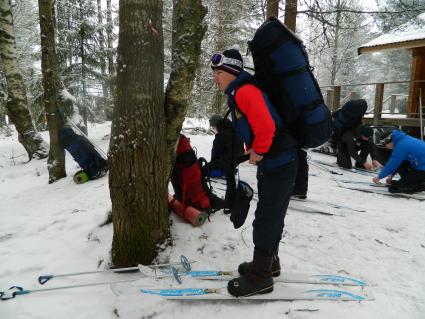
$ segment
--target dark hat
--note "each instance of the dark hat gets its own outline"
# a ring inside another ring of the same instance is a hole
[[[369,138],[369,139],[373,137],[373,129],[371,127],[362,125],[363,126],[360,126],[358,131],[360,135],[365,137]]]
[[[209,120],[209,125],[212,127],[218,127],[218,125],[223,119],[223,117],[217,114],[213,114]]]
[[[235,49],[230,49],[223,51],[223,53],[217,53],[212,56],[211,61],[211,67],[213,70],[218,69],[222,70],[237,76],[241,72],[243,71],[243,59],[239,51]]]

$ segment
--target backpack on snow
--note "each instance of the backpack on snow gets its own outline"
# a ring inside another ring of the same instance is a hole
[[[90,179],[95,179],[104,175],[108,170],[108,164],[106,159],[98,152],[90,141],[85,137],[74,132],[74,130],[68,127],[62,127],[59,132],[59,140],[62,146],[71,154],[73,158],[79,165],[87,174]]]
[[[255,70],[255,77],[261,88],[267,95],[285,124],[285,129],[296,138],[300,146],[306,148],[318,147],[327,141],[332,132],[332,118],[329,110],[325,104],[320,89],[311,69],[305,49],[302,42],[295,34],[276,18],[271,17],[259,27],[252,40],[248,43],[253,59]]]
[[[175,192],[175,198],[185,205],[190,206],[208,213],[211,213],[210,191],[205,182],[204,181],[199,161],[195,152],[190,144],[190,139],[181,134],[178,143],[176,160],[171,177],[171,182]]]
[[[367,102],[363,99],[356,100],[351,100],[345,103],[341,108],[334,112],[333,117],[334,118],[333,125],[334,132],[337,138],[341,137],[345,132],[362,124],[362,119],[366,112],[368,107]]]

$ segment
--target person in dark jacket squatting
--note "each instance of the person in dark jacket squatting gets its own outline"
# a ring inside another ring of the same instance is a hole
[[[227,176],[228,172],[233,172],[232,167],[236,161],[240,157],[244,154],[244,148],[243,144],[237,136],[235,135],[232,124],[230,120],[219,115],[216,114],[211,117],[209,121],[211,129],[214,131],[215,135],[211,152],[211,159],[208,165],[211,178],[212,177],[216,177]]]
[[[372,178],[374,183],[378,183],[381,179],[386,178],[386,181],[389,185],[389,191],[393,193],[413,193],[423,191],[425,190],[425,143],[418,139],[410,136],[398,130],[394,130],[381,136],[379,141],[377,141],[377,146],[384,146],[388,149],[392,149],[392,153],[390,158],[377,177]],[[393,176],[397,173],[401,176],[398,181],[393,180]]]
[[[289,202],[298,167],[297,151],[295,147],[291,147],[290,138],[276,133],[282,125],[282,121],[271,104],[264,92],[253,84],[253,77],[243,70],[243,60],[238,50],[230,49],[220,53],[214,54],[211,59],[214,81],[220,90],[228,96],[228,106],[231,111],[233,124],[237,134],[247,147],[249,155],[249,163],[257,166],[258,201],[253,222],[253,240],[254,244],[253,261],[240,264],[238,270],[241,276],[228,282],[228,292],[235,296],[244,296],[262,293],[270,293],[273,289],[273,276],[280,275],[280,264],[277,256],[284,225],[284,219]],[[284,149],[279,147],[284,140],[275,141],[279,138],[284,139],[288,144]]]
[[[375,160],[375,147],[372,141],[373,129],[367,126],[361,125],[353,129],[349,130],[342,135],[338,144],[337,157],[337,162],[338,166],[349,169],[353,168],[352,167],[351,157],[355,160],[355,167],[370,170],[382,166],[379,162]],[[367,163],[367,158],[370,153],[373,163]]]

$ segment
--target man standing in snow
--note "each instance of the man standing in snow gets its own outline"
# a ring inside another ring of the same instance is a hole
[[[423,191],[425,190],[425,143],[418,139],[410,136],[398,130],[393,130],[382,135],[377,142],[377,146],[384,147],[393,151],[389,160],[381,171],[378,176],[373,178],[373,183],[379,183],[380,180],[387,177],[386,181],[389,185],[389,191],[393,193],[413,193]],[[398,181],[392,180],[393,176],[397,173],[401,176]]]
[[[228,282],[228,292],[235,296],[245,296],[262,293],[267,293],[273,291],[273,276],[280,275],[280,264],[277,256],[284,225],[284,220],[295,180],[298,164],[296,142],[281,132],[282,122],[275,109],[265,94],[254,84],[253,77],[243,70],[243,60],[238,50],[230,49],[220,53],[214,54],[211,59],[214,81],[220,90],[228,95],[228,106],[232,115],[232,122],[236,133],[249,149],[249,163],[257,166],[258,201],[253,224],[253,238],[254,246],[253,261],[240,264],[238,270],[241,276]]]

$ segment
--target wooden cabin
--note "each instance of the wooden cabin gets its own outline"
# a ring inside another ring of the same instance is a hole
[[[425,12],[413,20],[408,22],[394,30],[387,33],[363,45],[358,48],[358,55],[389,50],[396,50],[401,49],[411,51],[412,56],[411,75],[409,85],[409,90],[406,122],[419,122],[418,117],[421,112],[420,105],[422,105],[422,114],[425,113],[424,106],[425,108]],[[380,122],[380,116],[375,113],[373,124]]]

